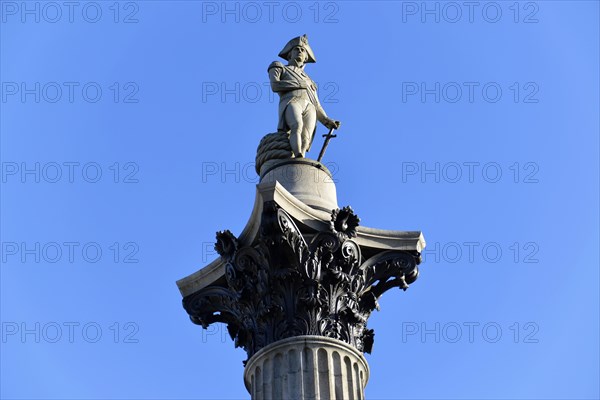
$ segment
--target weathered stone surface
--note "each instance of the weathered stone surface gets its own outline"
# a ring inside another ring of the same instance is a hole
[[[328,169],[322,164],[313,160],[302,158],[301,159],[279,160],[275,160],[265,163],[261,170],[261,183],[270,183],[279,182],[291,194],[297,199],[310,207],[330,213],[334,209],[338,208],[336,189],[332,175]]]
[[[340,122],[329,118],[322,107],[318,98],[316,84],[304,71],[305,64],[317,62],[309,45],[307,36],[303,35],[290,40],[278,55],[289,62],[285,65],[278,61],[269,64],[268,71],[271,89],[280,96],[279,107],[279,115],[278,132],[289,132],[289,142],[294,157],[301,158],[309,151],[313,142],[316,130],[316,121],[320,122],[331,130],[340,128]]]
[[[369,367],[362,354],[343,342],[330,338],[315,336],[299,336],[282,340],[263,348],[248,361],[244,374],[245,384],[253,400],[280,399],[303,399],[360,400],[364,399],[364,390],[369,378]]]

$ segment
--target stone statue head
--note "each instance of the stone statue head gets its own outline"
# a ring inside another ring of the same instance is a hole
[[[305,35],[294,38],[289,41],[284,47],[279,54],[279,58],[280,57],[286,60],[290,61],[290,56],[294,48],[298,46],[303,48],[306,52],[306,58],[305,63],[315,63],[316,59],[312,50],[308,43],[308,39],[306,33]]]

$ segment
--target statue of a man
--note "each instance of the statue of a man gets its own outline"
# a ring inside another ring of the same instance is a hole
[[[289,132],[290,142],[294,157],[303,157],[310,148],[316,131],[316,124],[317,120],[330,129],[339,128],[340,122],[329,118],[320,104],[317,94],[317,88],[315,83],[304,71],[305,63],[316,63],[314,54],[308,43],[307,35],[303,35],[290,40],[278,55],[289,62],[287,66],[278,61],[271,63],[268,69],[270,84],[273,91],[280,95],[278,131]]]

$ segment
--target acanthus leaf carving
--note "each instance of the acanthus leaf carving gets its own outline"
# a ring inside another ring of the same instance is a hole
[[[320,335],[342,340],[365,352],[371,352],[375,332],[367,328],[367,321],[372,311],[379,308],[377,300],[383,293],[393,287],[405,289],[416,279],[418,272],[419,254],[405,251],[384,251],[363,262],[360,246],[353,240],[360,220],[349,206],[332,211],[330,230],[308,235],[311,239],[307,241],[291,216],[274,202],[264,202],[259,236],[253,246],[240,246],[238,239],[230,231],[217,232],[217,243],[215,247],[225,262],[225,285],[205,288],[184,298],[184,306],[194,322],[205,327],[216,322],[226,323],[230,334],[236,345],[244,348],[250,357],[264,346],[288,337],[302,335]]]

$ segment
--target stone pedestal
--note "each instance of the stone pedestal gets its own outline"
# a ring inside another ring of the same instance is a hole
[[[280,160],[274,160],[266,162],[261,168],[260,183],[271,183],[278,182],[292,195],[303,203],[315,209],[318,209],[329,213],[334,209],[338,208],[336,189],[331,172],[322,164],[314,160],[303,158],[298,159]]]
[[[290,400],[294,399],[318,400],[364,400],[364,390],[369,377],[369,368],[364,356],[353,347],[339,340],[326,337],[304,335],[281,340],[263,348],[248,361],[244,375],[245,384],[253,400]]]

